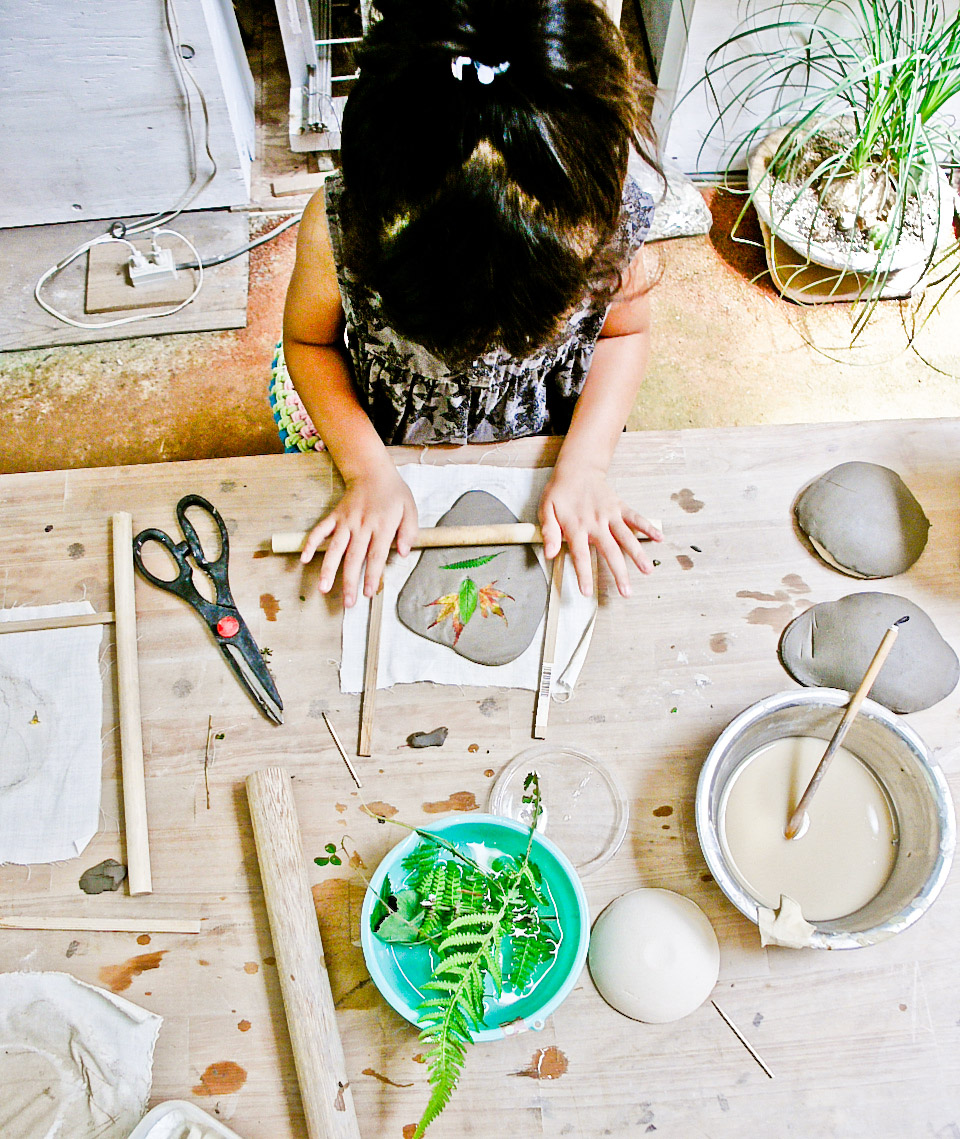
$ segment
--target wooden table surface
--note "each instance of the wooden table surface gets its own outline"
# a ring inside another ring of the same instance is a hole
[[[960,896],[955,873],[927,916],[891,942],[852,952],[761,950],[755,927],[733,908],[708,875],[695,834],[693,798],[699,768],[721,728],[750,702],[794,685],[776,659],[779,631],[806,606],[868,588],[900,593],[923,606],[953,646],[960,647],[960,420],[932,420],[624,435],[611,473],[623,497],[664,524],[659,568],[624,601],[604,576],[594,642],[573,699],[551,708],[549,739],[588,751],[615,769],[629,796],[631,826],[617,856],[583,881],[593,917],[618,894],[641,885],[665,887],[694,899],[711,919],[722,947],[716,999],[776,1074],[769,1079],[709,1004],[675,1024],[647,1025],[623,1018],[600,999],[587,972],[543,1030],[472,1048],[454,1100],[430,1131],[431,1136],[570,1136],[954,1138],[960,1135]],[[283,764],[291,774],[362,1135],[409,1136],[429,1093],[417,1032],[382,1001],[365,972],[358,939],[363,879],[404,832],[369,818],[320,718],[327,711],[350,748],[356,739],[359,699],[338,693],[339,595],[319,598],[314,567],[266,553],[272,531],[307,528],[339,494],[340,482],[324,456],[280,456],[8,476],[0,480],[0,570],[6,607],[88,598],[97,609],[110,609],[109,514],[130,510],[136,528],[174,526],[174,506],[183,493],[198,492],[217,505],[230,527],[233,595],[270,662],[285,705],[285,725],[270,726],[243,692],[196,616],[184,603],[137,578],[139,656],[154,890],[151,897],[80,893],[80,872],[107,857],[121,859],[113,629],[105,632],[102,829],[79,858],[57,866],[0,867],[0,914],[200,917],[201,935],[1,931],[0,969],[60,970],[116,991],[165,1018],[156,1051],[152,1102],[191,1097],[249,1139],[305,1135],[242,781],[261,765]],[[418,685],[379,692],[372,759],[358,761],[367,801],[393,805],[407,822],[424,824],[452,807],[484,807],[496,773],[531,741],[532,692]],[[818,562],[795,532],[790,505],[807,480],[848,459],[874,461],[898,470],[933,521],[927,550],[914,568],[895,581],[859,583]],[[960,782],[960,690],[907,720],[929,744],[956,793]],[[397,461],[550,464],[556,444],[528,439],[492,448],[396,452]],[[415,752],[403,744],[412,730],[451,729],[444,748]],[[342,840],[357,866],[316,866],[325,844]],[[218,738],[203,773],[209,723]]]

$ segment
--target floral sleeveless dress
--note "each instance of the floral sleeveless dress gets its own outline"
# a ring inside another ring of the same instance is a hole
[[[327,179],[325,190],[327,218],[346,323],[346,343],[358,397],[385,444],[484,443],[531,435],[565,433],[584,383],[608,307],[587,294],[569,318],[562,338],[526,358],[517,358],[498,348],[486,353],[464,369],[453,370],[421,346],[398,335],[380,315],[377,295],[370,293],[343,265],[340,214],[342,183],[338,173]],[[322,445],[285,369],[281,342],[274,359],[269,397],[286,451],[306,450]],[[653,199],[628,176],[624,190],[619,232],[627,259],[631,259],[647,237],[653,213]]]

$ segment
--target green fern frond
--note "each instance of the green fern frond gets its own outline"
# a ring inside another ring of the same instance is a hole
[[[443,565],[438,568],[442,569],[449,569],[456,570],[477,568],[488,563],[500,555],[505,551],[501,550],[493,554],[479,556],[477,557]]]

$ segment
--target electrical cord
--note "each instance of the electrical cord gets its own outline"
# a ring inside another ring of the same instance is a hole
[[[216,256],[203,259],[197,262],[186,262],[177,264],[176,269],[181,270],[204,268],[208,268],[225,263],[268,242],[300,221],[302,217],[302,211],[265,234],[232,251]]]
[[[153,236],[170,235],[184,242],[192,252],[197,262],[198,278],[195,288],[188,298],[169,309],[160,312],[142,313],[102,322],[80,322],[53,308],[41,295],[41,289],[46,282],[95,245],[118,241],[129,246],[136,251],[136,247],[124,238],[113,237],[109,234],[101,235],[85,243],[43,274],[35,286],[34,295],[38,304],[51,315],[70,326],[82,329],[105,329],[149,319],[173,315],[191,303],[199,293],[203,285],[204,269],[198,252],[192,243],[181,233],[167,228],[160,228],[153,231]]]

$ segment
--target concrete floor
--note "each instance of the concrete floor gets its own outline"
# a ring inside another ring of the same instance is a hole
[[[730,193],[704,191],[715,217],[712,235],[671,240],[649,247],[661,270],[652,295],[655,317],[653,349],[646,382],[627,426],[632,430],[960,415],[960,293],[947,299],[909,349],[904,332],[905,306],[885,301],[855,348],[848,348],[850,311],[846,304],[804,308],[778,298],[765,276],[761,249],[732,243],[729,234],[740,204]],[[280,328],[285,289],[293,262],[296,226],[251,254],[247,328],[236,331],[141,337],[124,341],[4,353],[0,358],[0,473],[271,453],[281,451],[266,397],[270,360]],[[258,97],[258,162],[255,170],[251,230],[269,225],[259,212],[300,207],[306,200],[271,198],[270,175],[308,169],[314,160],[291,154],[284,144],[287,80],[278,39],[258,5],[252,5],[245,26]]]

